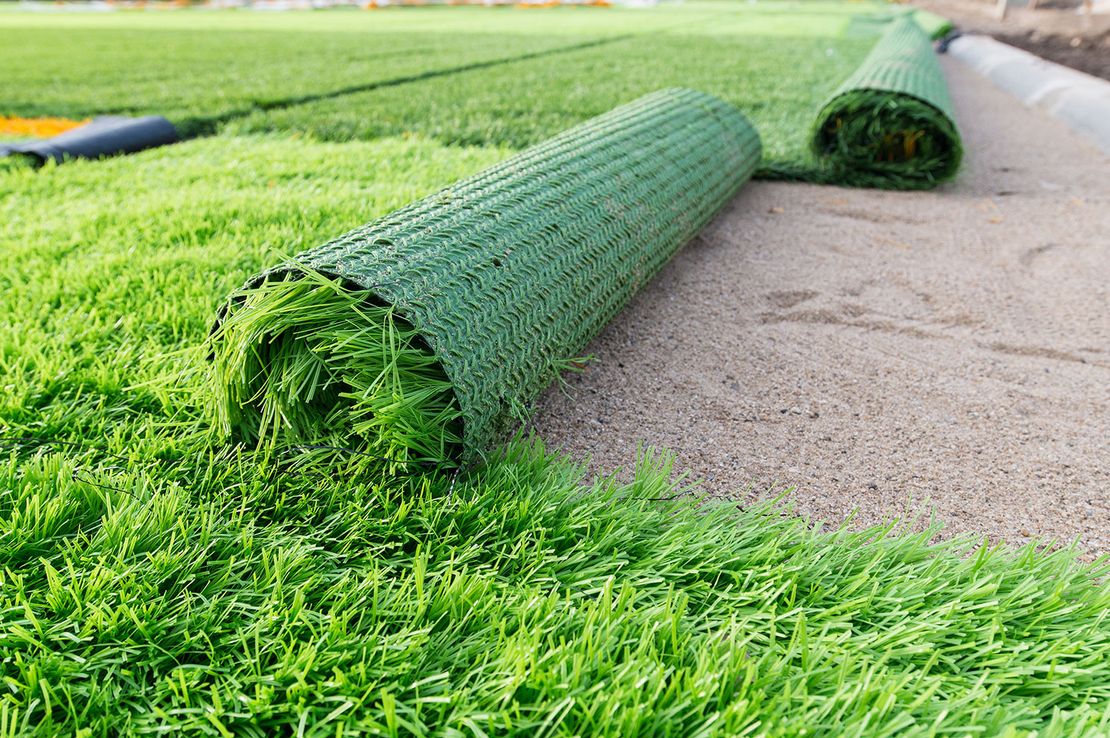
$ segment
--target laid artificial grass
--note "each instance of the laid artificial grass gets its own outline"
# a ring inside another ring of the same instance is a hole
[[[93,21],[78,29],[55,27],[49,23],[5,29],[6,22],[23,17],[0,14],[0,30],[6,41],[0,48],[0,63],[19,72],[0,79],[0,114],[92,116],[97,114],[164,115],[186,136],[212,134],[224,122],[260,109],[292,104],[355,89],[413,79],[450,70],[554,52],[561,48],[603,42],[610,33],[579,28],[576,33],[516,34],[489,32],[452,33],[448,30],[409,31],[399,34],[368,29],[362,15],[347,14],[348,24],[337,19],[327,31],[306,31],[289,22],[274,31],[264,26],[237,30],[221,27],[220,14],[212,13],[211,27],[178,29],[172,20],[159,27],[117,27]],[[22,63],[26,59],[37,59],[35,64]]]
[[[1110,732],[1110,588],[1106,563],[1076,564],[1072,551],[1000,550],[888,529],[818,533],[774,504],[751,509],[689,498],[661,459],[644,458],[631,484],[585,478],[581,469],[532,445],[516,443],[469,472],[392,474],[374,457],[341,449],[249,451],[212,438],[204,345],[215,306],[250,273],[508,157],[509,149],[445,146],[418,136],[335,143],[272,137],[216,137],[114,160],[0,173],[0,499],[0,736],[278,735],[483,735],[1025,736],[1102,736]]]
[[[478,70],[271,111],[260,111],[228,123],[224,130],[234,133],[297,131],[318,140],[343,141],[416,134],[454,145],[496,145],[521,149],[616,106],[663,87],[682,86],[709,93],[737,106],[751,119],[764,142],[764,169],[779,162],[816,170],[809,137],[815,115],[822,102],[861,64],[878,36],[846,37],[842,32],[850,16],[842,4],[840,12],[808,13],[808,3],[791,16],[781,4],[761,3],[756,6],[725,4],[720,18],[617,41],[601,47],[568,52],[555,57],[517,62],[492,71]]]
[[[98,113],[164,114],[186,135],[224,130],[240,133],[284,131],[338,141],[418,134],[452,144],[522,148],[660,87],[685,86],[713,94],[740,107],[760,129],[769,163],[784,160],[811,166],[807,135],[819,102],[862,61],[878,36],[846,37],[851,18],[886,11],[876,3],[690,2],[644,9],[560,8],[527,13],[508,8],[409,8],[370,12],[347,11],[269,14],[190,12],[52,16],[0,11],[0,32],[9,43],[0,45],[0,66],[13,71],[0,80],[0,114],[86,116]],[[566,48],[553,55],[420,80],[418,75]],[[406,83],[362,92],[353,89],[402,79]],[[573,47],[600,41],[606,45],[579,49]]]
[[[1110,597],[1105,568],[1076,565],[1070,552],[975,550],[967,543],[929,544],[931,532],[894,534],[889,528],[820,533],[774,506],[692,505],[690,500],[662,501],[677,492],[665,463],[647,457],[630,483],[584,482],[581,470],[532,446],[514,445],[476,474],[387,480],[335,466],[290,471],[228,453],[122,464],[96,451],[11,446],[0,472],[0,656],[5,669],[0,711],[9,735],[378,735],[1027,736],[1098,736],[1110,728]]]
[[[37,165],[37,161],[35,157],[19,154],[10,154],[0,157],[0,173],[11,171],[27,169],[34,169]]]
[[[605,9],[567,8],[543,12],[542,19],[507,8],[409,8],[375,12],[346,9],[271,14],[198,10],[167,13],[43,14],[0,9],[0,115],[89,117],[96,114],[164,115],[185,132],[211,133],[210,125],[264,106],[461,67],[545,52],[633,33],[646,33],[717,13],[714,3],[709,10],[660,8],[644,13]]]
[[[1110,592],[1105,564],[1076,564],[1070,551],[1002,550],[929,542],[933,534],[878,531],[819,533],[775,506],[750,509],[686,498],[662,460],[645,460],[631,485],[592,479],[564,459],[517,443],[472,474],[385,475],[376,459],[354,454],[254,453],[213,440],[206,414],[204,341],[215,304],[283,248],[307,247],[374,212],[387,211],[507,156],[504,150],[445,147],[420,139],[332,144],[262,138],[211,138],[118,159],[0,175],[0,310],[0,541],[0,721],[7,736],[227,735],[658,735],[875,736],[1098,736],[1110,729]],[[65,197],[64,211],[33,207]]]
[[[751,119],[763,139],[765,163],[783,161],[815,164],[809,150],[809,136],[814,116],[821,103],[863,60],[874,41],[870,38],[839,39],[675,33],[663,38],[635,38],[561,55],[556,63],[546,59],[515,63],[495,75],[477,71],[275,111],[260,112],[227,125],[229,133],[255,133],[297,129],[318,140],[347,141],[413,133],[454,145],[497,145],[521,149],[620,104],[663,87],[679,85],[712,94],[737,106]]]
[[[955,176],[962,150],[943,76],[928,38],[909,13],[876,12],[872,5],[834,13],[822,5],[785,9],[772,4],[757,11],[738,10],[662,32],[640,34],[598,47],[566,52],[557,58],[517,61],[496,71],[478,70],[276,110],[258,112],[227,124],[233,133],[299,129],[318,139],[339,141],[418,132],[450,144],[527,146],[568,126],[664,85],[689,86],[733,103],[751,117],[766,145],[759,177],[898,189],[932,187]]]
[[[166,378],[181,375],[182,349],[202,337],[222,282],[265,261],[263,249],[361,215],[369,197],[383,212],[437,172],[473,169],[499,152],[449,150],[419,141],[335,145],[225,140],[197,142],[99,165],[81,163],[3,181],[3,210],[13,227],[3,249],[6,311],[4,432],[31,440],[4,444],[8,461],[0,474],[1,659],[6,666],[2,713],[14,734],[137,735],[154,726],[201,734],[334,733],[476,732],[527,733],[546,720],[550,734],[655,732],[729,734],[758,718],[767,735],[825,727],[828,734],[936,721],[936,727],[1034,725],[1053,720],[1046,705],[1080,712],[1060,716],[1046,734],[1074,735],[1105,706],[1098,666],[1106,663],[1105,593],[1062,555],[1006,561],[998,554],[971,562],[925,546],[924,537],[860,546],[865,537],[821,538],[773,514],[736,520],[726,507],[706,518],[685,505],[658,502],[674,493],[665,473],[643,472],[633,487],[580,488],[577,470],[522,448],[476,477],[422,479],[411,487],[334,467],[289,473],[195,442],[177,423],[197,412]],[[66,192],[66,216],[42,219],[26,205]],[[361,171],[368,162],[383,179],[368,184]],[[59,436],[79,448],[37,444]]]
[[[907,189],[927,189],[955,177],[962,157],[962,145],[945,80],[928,37],[910,14],[893,20],[863,63],[822,106],[814,126],[812,147],[829,171],[830,178],[836,182]]]
[[[184,136],[231,132],[291,131],[337,141],[419,133],[452,144],[523,148],[576,123],[663,86],[689,86],[736,104],[751,117],[765,140],[766,159],[758,176],[898,188],[930,186],[950,176],[933,167],[926,178],[897,172],[860,170],[853,152],[850,168],[820,161],[810,152],[814,115],[838,83],[857,70],[893,14],[880,3],[696,2],[648,9],[560,8],[534,14],[487,8],[408,9],[379,12],[290,13],[253,20],[251,15],[190,13],[44,18],[28,14],[0,13],[0,32],[8,31],[13,42],[0,52],[0,64],[8,54],[17,73],[0,80],[0,114],[165,114]],[[898,89],[881,102],[840,107],[840,116],[883,109],[896,126],[919,113]],[[893,138],[857,116],[843,130],[881,142]],[[918,12],[916,21],[936,31],[938,18]],[[848,143],[818,149],[842,154],[855,146]],[[86,73],[91,63],[100,70],[93,80]],[[34,55],[36,65],[15,63]],[[829,111],[821,111],[821,130]]]

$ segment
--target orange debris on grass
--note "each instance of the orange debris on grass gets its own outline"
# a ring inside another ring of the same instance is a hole
[[[85,124],[88,120],[77,121],[68,119],[51,117],[33,118],[7,117],[0,115],[0,135],[25,136],[44,138],[48,138]]]

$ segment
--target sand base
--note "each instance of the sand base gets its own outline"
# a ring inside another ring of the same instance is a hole
[[[798,513],[837,524],[856,509],[859,526],[932,509],[949,533],[970,532],[1018,543],[1030,539],[1079,540],[1088,555],[1110,551],[1110,159],[1043,112],[1029,110],[954,60],[944,59],[968,154],[958,182],[931,193],[894,193],[779,183],[751,182],[698,240],[690,244],[588,349],[597,359],[565,388],[543,395],[535,422],[542,438],[574,455],[589,455],[597,471],[633,462],[640,442],[675,451],[680,466],[714,495],[742,500],[791,486]]]

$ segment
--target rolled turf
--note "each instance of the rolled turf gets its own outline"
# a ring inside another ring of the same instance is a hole
[[[476,459],[513,429],[529,403],[681,246],[697,233],[753,173],[762,153],[759,135],[739,110],[705,93],[678,88],[653,93],[566,131],[495,166],[257,276],[229,300],[213,333],[213,378],[217,388],[216,415],[220,429],[263,445],[287,442],[348,448],[396,462],[444,462]]]
[[[865,61],[821,107],[816,122],[811,146],[829,172],[829,180],[844,184],[903,189],[928,189],[955,176],[962,157],[962,147],[946,83],[928,36],[908,13],[891,22]]]
[[[923,9],[918,9],[912,12],[912,16],[915,21],[931,40],[939,40],[955,30],[955,26],[951,20],[947,18]]]

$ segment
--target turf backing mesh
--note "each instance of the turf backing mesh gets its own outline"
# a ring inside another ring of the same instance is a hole
[[[219,413],[223,428],[261,441],[289,435],[296,441],[356,444],[397,461],[475,459],[517,425],[526,406],[682,245],[698,233],[753,172],[762,155],[759,135],[739,110],[707,94],[678,88],[659,91],[570,129],[491,168],[256,276],[229,301],[213,335],[214,377],[221,384]],[[370,399],[394,413],[415,408],[415,398],[431,399],[429,412],[417,409],[404,432],[388,434],[372,422],[379,412],[366,410]],[[446,406],[421,356],[434,358],[453,393],[454,406]],[[425,373],[410,381],[396,374],[398,350]],[[319,325],[337,327],[318,339]],[[297,286],[307,276],[314,289]]]
[[[962,145],[955,122],[946,82],[927,35],[908,13],[891,22],[865,61],[823,105],[816,119],[812,147],[828,170],[826,180],[846,184],[904,189],[930,188],[955,176],[962,156]]]

